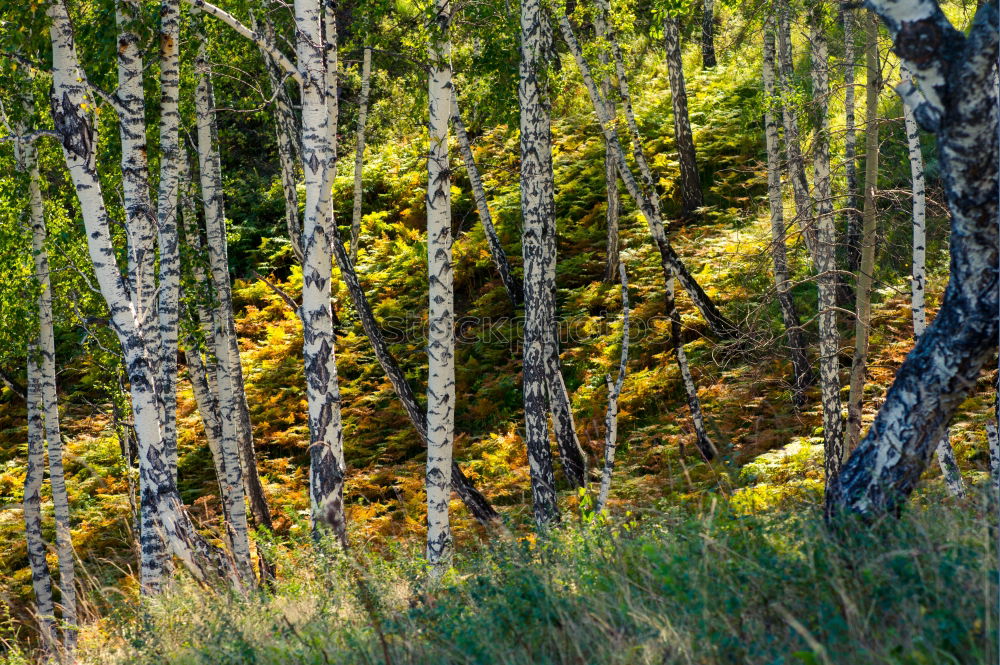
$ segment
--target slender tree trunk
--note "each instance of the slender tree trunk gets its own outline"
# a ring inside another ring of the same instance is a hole
[[[674,354],[685,390],[696,434],[696,443],[706,459],[711,459],[717,452],[707,433],[695,383],[694,383],[683,347],[681,331],[681,321],[674,294],[674,273],[665,272],[666,311],[671,322],[671,332]],[[662,219],[662,214],[656,180],[646,158],[633,109],[627,75],[624,66],[624,59],[614,31],[608,27],[609,43],[615,63],[620,95],[628,127],[632,138],[633,156],[642,176],[643,188],[640,193],[657,219]],[[610,4],[605,0],[601,0],[598,7],[605,15],[610,15]],[[606,137],[605,145],[618,146],[619,151],[624,152],[619,143],[610,142]],[[609,114],[605,106],[605,116]],[[627,177],[632,178],[631,171]]]
[[[301,315],[303,323],[305,372],[309,410],[310,448],[310,494],[314,529],[324,525],[330,527],[343,545],[347,544],[343,500],[344,468],[340,398],[334,347],[335,343],[331,305],[332,259],[331,246],[335,231],[330,201],[335,155],[331,140],[335,140],[336,126],[331,127],[331,119],[335,121],[336,87],[329,84],[335,77],[326,56],[336,57],[336,32],[324,27],[332,25],[330,12],[324,12],[318,0],[297,0],[294,4],[299,68],[302,78],[302,150],[306,191],[306,200],[303,233],[303,286]]]
[[[843,7],[845,49],[844,53],[845,119],[844,142],[844,156],[846,187],[844,205],[846,225],[846,270],[856,274],[860,261],[860,225],[857,165],[857,137],[855,117],[855,97],[856,39],[855,33],[856,21],[855,10],[848,4]]]
[[[44,242],[44,215],[35,148],[31,143],[15,144],[18,168],[28,176],[29,200],[36,276],[42,289],[39,299],[39,336],[29,344],[27,360],[27,455],[24,485],[23,504],[28,560],[32,575],[32,584],[35,595],[35,610],[38,623],[40,647],[46,655],[56,648],[54,607],[51,576],[46,557],[46,546],[42,533],[41,492],[45,470],[45,423],[43,419],[44,403],[43,396],[44,352],[40,345],[45,335],[42,309],[49,270],[39,271],[40,252],[45,250],[36,239],[40,225]]]
[[[143,85],[143,60],[138,45],[140,37],[132,30],[139,19],[140,8],[134,0],[120,0],[116,4],[116,20],[119,28],[118,47],[118,109],[121,150],[122,185],[126,211],[128,254],[127,266],[129,293],[135,310],[137,331],[152,348],[160,348],[157,339],[159,328],[154,324],[155,272],[155,245],[156,213],[151,199],[146,137],[145,104]],[[151,562],[140,569],[151,571],[169,568],[167,548],[147,484],[140,482],[140,555]],[[158,401],[158,420],[163,417],[162,402]],[[171,458],[164,450],[168,465]],[[149,589],[156,587],[151,578]],[[153,357],[154,362],[159,358],[158,354]]]
[[[470,140],[461,116],[456,90],[452,85],[452,95],[451,120],[458,140],[459,150],[471,185],[474,198],[492,259],[510,299],[515,307],[523,303],[523,294],[522,285],[511,269],[508,258],[501,244],[492,220],[485,191],[472,150]]]
[[[898,511],[920,479],[952,416],[974,385],[983,365],[996,354],[998,329],[997,253],[998,249],[998,111],[995,75],[998,52],[998,7],[994,1],[981,7],[967,35],[955,30],[937,3],[930,0],[874,0],[869,4],[882,18],[919,87],[903,84],[897,89],[905,103],[912,104],[918,124],[936,135],[942,179],[951,215],[950,265],[951,275],[939,312],[904,361],[868,434],[851,456],[826,493],[829,518],[849,512],[870,519]],[[915,44],[930,44],[929,49],[915,48]]]
[[[866,85],[865,168],[865,192],[861,246],[861,261],[858,272],[855,309],[855,349],[851,369],[848,409],[846,451],[853,451],[860,439],[862,420],[863,392],[866,377],[871,315],[871,294],[875,255],[877,211],[876,203],[879,151],[878,98],[881,85],[878,48],[878,18],[872,14],[865,18],[867,81]]]
[[[177,222],[179,167],[179,55],[180,23],[179,0],[161,0],[160,15],[160,123],[159,131],[160,173],[158,186],[157,223],[159,251],[159,279],[157,294],[158,337],[161,345],[157,367],[157,392],[162,403],[162,438],[167,462],[176,483],[177,471],[177,373],[179,292],[180,263]]]
[[[704,68],[713,68],[717,65],[714,40],[714,0],[704,0],[703,4],[702,21],[702,55]]]
[[[551,50],[552,34],[540,0],[523,0],[520,9],[521,34],[519,75],[520,147],[521,160],[520,173],[525,316],[523,346],[523,384],[525,423],[525,440],[528,456],[535,520],[540,527],[559,520],[559,516],[547,422],[546,370],[548,326],[554,325],[553,301],[547,288],[547,255],[550,239],[554,234],[554,179],[552,167],[550,113],[546,54]]]
[[[775,81],[775,51],[774,18],[769,16],[765,28],[764,43],[763,76],[765,95],[765,137],[767,158],[768,197],[771,217],[771,250],[777,296],[787,337],[793,372],[793,402],[800,407],[805,404],[805,393],[811,378],[811,372],[798,315],[789,286],[790,280],[787,253],[787,239],[783,208],[779,127],[776,115],[783,112]]]
[[[281,68],[271,56],[267,49],[259,48],[264,60],[275,101],[275,123],[282,187],[285,200],[286,224],[293,252],[301,265],[303,259],[302,250],[302,227],[298,212],[298,196],[296,184],[298,180],[297,165],[301,163],[301,148],[298,138],[300,134],[299,124],[295,116],[291,100],[285,85],[285,77]],[[254,24],[267,42],[273,44],[275,40],[275,31],[268,14],[264,11],[259,25]]]
[[[789,180],[791,181],[798,224],[802,230],[803,238],[811,255],[815,255],[818,250],[816,237],[818,232],[812,221],[810,200],[804,160],[801,150],[800,132],[794,100],[795,94],[793,83],[794,68],[790,28],[790,10],[787,0],[774,0],[773,10],[777,16],[778,66],[778,82],[782,97],[782,116],[784,128]]]
[[[605,416],[605,430],[604,465],[599,493],[595,508],[596,512],[601,512],[605,509],[609,495],[614,467],[616,449],[617,445],[618,405],[627,369],[629,338],[629,304],[627,275],[624,264],[619,264],[622,294],[622,348],[618,374],[616,379],[613,383],[609,375],[605,377],[608,388],[608,404]]]
[[[110,234],[108,217],[96,168],[97,133],[90,119],[85,75],[76,56],[72,27],[63,0],[53,0],[48,9],[53,56],[52,114],[55,128],[62,140],[63,154],[78,197],[87,234],[88,249],[98,283],[111,315],[111,324],[123,349],[128,376],[139,451],[140,482],[145,491],[143,527],[157,515],[164,539],[172,551],[199,580],[210,581],[220,578],[237,581],[225,556],[201,537],[185,511],[163,452],[152,360],[157,356],[159,345],[149,345],[139,324],[139,310],[130,296],[117,264]],[[158,589],[166,572],[156,541],[143,540],[140,581],[147,592]]]
[[[688,110],[679,32],[676,18],[668,14],[664,18],[664,32],[665,50],[673,110],[674,130],[680,168],[681,191],[683,211],[684,216],[692,216],[697,209],[703,205],[703,196],[697,166],[695,149]],[[706,8],[712,1],[707,0]]]
[[[630,195],[636,203],[647,222],[652,240],[659,252],[665,280],[674,275],[685,289],[716,336],[729,339],[738,337],[740,333],[737,327],[718,310],[714,303],[689,272],[669,243],[661,215],[648,196],[643,192],[627,164],[617,130],[603,100],[598,91],[582,51],[567,17],[563,15],[558,18],[561,30],[580,71],[607,145],[612,147],[618,173]]]
[[[606,261],[604,281],[609,284],[618,281],[619,277],[620,252],[619,225],[621,210],[620,193],[618,189],[618,177],[611,149],[605,144],[604,166],[605,170],[606,204],[605,216],[606,226]],[[601,48],[599,55],[600,62],[606,70],[611,63],[611,50],[617,50],[617,46],[612,46],[610,42],[614,39],[614,31],[609,28],[610,18],[607,3],[598,2],[598,11],[594,19],[595,28],[598,38],[609,42],[606,47]],[[609,74],[602,79],[600,86],[602,95],[612,116],[616,115],[612,94],[612,76]]]
[[[219,478],[221,496],[229,519],[227,525],[233,555],[242,577],[249,584],[253,584],[243,467],[240,457],[238,433],[240,415],[239,399],[235,377],[239,363],[231,352],[229,339],[235,340],[235,330],[232,321],[232,299],[229,279],[221,164],[218,148],[214,95],[203,28],[199,17],[197,31],[198,48],[196,64],[198,79],[195,94],[199,166],[210,271],[217,305],[213,314],[213,350],[216,361],[217,397],[222,434],[220,445],[225,475]],[[256,466],[253,462],[247,471],[256,475]]]
[[[904,125],[907,136],[909,162],[911,170],[912,188],[913,249],[912,254],[911,306],[915,340],[919,338],[926,328],[925,288],[926,284],[926,199],[923,158],[921,150],[919,129],[910,106],[903,104]],[[950,441],[950,433],[947,428],[936,450],[938,460],[947,488],[952,495],[960,498],[966,496],[960,471]],[[910,78],[904,64],[902,73],[905,79]]]
[[[428,434],[426,473],[427,515],[427,558],[435,577],[439,577],[451,556],[451,531],[449,519],[449,504],[451,493],[451,465],[453,454],[456,397],[455,376],[454,285],[452,258],[451,210],[448,128],[452,104],[450,24],[451,8],[448,0],[436,0],[429,53],[431,64],[428,81],[429,129],[428,181],[426,194],[428,271],[429,279],[427,418]]]
[[[351,239],[351,263],[356,265],[362,214],[362,174],[364,158],[365,135],[370,87],[371,57],[371,48],[365,47],[363,51],[362,70],[361,74],[362,80],[359,102],[358,121],[356,136],[356,150],[354,170],[354,182]]]

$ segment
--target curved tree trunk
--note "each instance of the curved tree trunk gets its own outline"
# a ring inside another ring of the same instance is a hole
[[[827,514],[855,513],[870,518],[898,510],[917,484],[950,419],[974,384],[984,364],[996,353],[998,330],[998,288],[997,265],[998,241],[998,116],[996,87],[992,84],[998,53],[997,2],[983,4],[967,37],[954,28],[934,0],[872,0],[871,6],[882,17],[920,90],[906,83],[897,88],[906,103],[912,104],[917,122],[936,135],[946,195],[951,215],[951,277],[939,312],[901,366],[871,429],[832,483],[827,494]]]
[[[436,0],[434,20],[431,25],[431,43],[429,49],[431,65],[428,79],[429,131],[428,177],[426,194],[428,271],[429,281],[427,420],[428,435],[426,469],[427,519],[427,557],[434,577],[440,577],[451,556],[451,529],[449,519],[449,503],[451,492],[451,468],[454,438],[456,397],[455,374],[454,288],[452,257],[451,209],[448,127],[452,104],[450,24],[451,8],[448,0]]]
[[[553,300],[547,286],[547,270],[549,247],[554,240],[554,180],[552,167],[550,113],[545,59],[552,46],[551,31],[540,0],[523,0],[520,10],[521,35],[519,77],[520,137],[520,171],[525,318],[523,338],[523,384],[525,423],[525,442],[527,447],[535,520],[540,527],[559,520],[559,516],[547,422],[546,364],[549,328],[554,324]]]
[[[765,26],[763,66],[762,75],[765,93],[765,138],[767,158],[768,197],[771,217],[771,251],[777,296],[787,337],[793,372],[793,402],[800,407],[805,404],[805,392],[810,381],[811,370],[806,353],[799,319],[789,286],[790,279],[787,255],[787,239],[783,207],[779,127],[776,114],[783,112],[775,81],[775,41],[773,17],[769,17]]]
[[[703,196],[697,166],[695,149],[688,110],[679,32],[676,18],[668,14],[664,18],[664,31],[665,51],[672,102],[675,138],[680,168],[681,194],[684,216],[691,216],[703,203]],[[712,1],[707,0],[706,5]]]

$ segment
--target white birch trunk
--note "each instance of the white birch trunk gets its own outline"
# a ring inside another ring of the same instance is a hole
[[[23,508],[28,559],[32,575],[32,584],[35,595],[35,609],[41,648],[47,654],[55,650],[56,644],[54,607],[51,576],[46,557],[46,546],[42,533],[41,492],[45,471],[45,434],[43,387],[44,364],[43,351],[40,343],[45,335],[43,329],[42,300],[49,270],[39,271],[39,258],[36,254],[36,276],[42,289],[39,298],[39,336],[29,344],[27,360],[27,456],[23,495]],[[36,238],[39,225],[44,239],[44,215],[35,148],[29,142],[15,145],[18,168],[28,176],[29,205],[34,253],[44,249]]]
[[[233,556],[242,579],[252,586],[254,579],[250,553],[243,464],[240,458],[238,434],[240,416],[239,399],[235,377],[240,358],[231,352],[230,340],[236,341],[232,314],[232,299],[229,273],[221,167],[214,111],[215,105],[210,66],[200,17],[196,17],[198,47],[196,65],[198,78],[195,93],[195,99],[199,168],[210,272],[214,291],[218,304],[212,315],[212,341],[216,365],[217,399],[221,428],[220,451],[223,463],[219,468],[225,472],[219,479],[221,497],[228,517],[227,528]],[[248,472],[256,473],[256,466],[252,462]]]
[[[163,454],[156,392],[152,364],[158,352],[158,346],[148,345],[142,334],[136,304],[132,301],[115,259],[108,218],[95,163],[96,132],[84,106],[88,99],[84,74],[77,60],[71,24],[63,0],[53,0],[46,11],[51,20],[50,33],[53,49],[53,82],[52,111],[55,128],[62,140],[63,154],[79,200],[87,233],[88,249],[98,283],[111,315],[111,323],[124,352],[139,450],[140,483],[146,489],[142,507],[144,531],[148,524],[162,532],[161,538],[142,541],[141,581],[144,591],[157,591],[167,571],[160,544],[164,541],[198,579],[209,581],[220,577],[235,580],[224,556],[201,537],[185,511]]]
[[[915,339],[919,339],[926,328],[927,319],[925,301],[926,275],[926,197],[923,158],[921,150],[919,129],[910,106],[903,103],[903,113],[912,183],[912,217],[913,231],[911,293],[911,308]],[[950,432],[947,428],[936,449],[936,455],[948,490],[954,497],[963,498],[965,494],[962,478],[950,441]],[[902,72],[905,81],[911,78],[903,64]]]
[[[813,242],[813,262],[818,284],[818,301],[820,344],[820,375],[824,430],[824,466],[826,479],[830,479],[838,473],[845,457],[842,430],[842,409],[840,397],[839,358],[840,340],[837,319],[836,231],[833,213],[833,198],[831,186],[829,100],[830,93],[828,48],[825,34],[823,2],[816,2],[809,15],[810,38],[811,75],[813,87],[813,164],[814,184],[812,201],[815,214],[815,234]]]
[[[371,58],[372,52],[370,47],[364,47],[363,52],[360,94],[356,138],[352,219],[351,231],[350,254],[352,264],[356,264],[362,217],[362,176],[363,170],[366,126],[370,89]]]
[[[520,144],[521,161],[520,172],[525,316],[523,350],[523,385],[525,420],[525,436],[531,480],[534,516],[539,527],[558,521],[559,517],[547,423],[546,367],[547,326],[553,325],[553,317],[546,314],[552,302],[546,287],[547,244],[554,233],[554,180],[552,168],[550,114],[545,56],[551,48],[552,34],[540,0],[522,0],[520,11],[521,38],[519,74]]]
[[[619,279],[620,248],[619,228],[621,205],[617,171],[611,149],[605,144],[604,164],[605,170],[606,204],[605,214],[606,230],[606,260],[604,281],[611,284]],[[606,69],[611,63],[611,53],[612,49],[619,55],[617,44],[611,45],[615,39],[614,30],[609,28],[611,19],[607,1],[598,2],[598,10],[594,18],[595,31],[598,38],[609,43],[599,51],[599,60]],[[600,87],[610,115],[615,116],[616,111],[612,96],[612,78],[610,74],[602,79]]]
[[[450,179],[448,129],[452,101],[450,25],[451,7],[449,0],[436,0],[434,20],[431,24],[430,67],[428,80],[429,134],[428,178],[426,199],[429,292],[428,339],[427,432],[426,490],[427,498],[427,559],[432,568],[432,576],[438,578],[451,557],[451,532],[449,520],[449,503],[451,492],[451,467],[454,437],[456,392],[455,379],[454,286],[453,281]]]
[[[304,357],[310,432],[310,492],[313,527],[318,530],[324,525],[330,527],[345,547],[346,539],[342,492],[344,479],[342,430],[331,305],[332,257],[331,245],[335,236],[330,201],[335,155],[331,140],[336,134],[336,127],[330,127],[331,118],[335,119],[336,87],[330,88],[331,79],[335,80],[335,72],[328,67],[326,55],[336,56],[336,34],[324,29],[324,13],[318,0],[295,0],[294,7],[297,38],[296,48],[302,85],[302,150],[306,196],[303,236],[303,273],[302,314],[304,341]],[[328,39],[333,39],[333,47],[327,55]],[[328,11],[326,24],[333,25],[330,18]]]
[[[598,498],[595,505],[595,511],[599,513],[605,509],[609,495],[614,467],[617,442],[618,414],[618,403],[621,393],[627,369],[629,341],[629,308],[628,285],[626,270],[624,264],[619,263],[622,297],[622,329],[621,354],[617,379],[613,383],[609,377],[605,377],[608,388],[608,404],[605,416],[605,431],[604,464]]]
[[[703,68],[713,68],[717,65],[714,38],[714,0],[703,0],[702,27],[702,46]]]

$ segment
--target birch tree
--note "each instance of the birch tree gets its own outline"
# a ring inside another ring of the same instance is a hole
[[[540,0],[523,0],[520,9],[521,35],[518,96],[520,112],[520,178],[525,318],[523,337],[523,385],[525,432],[535,520],[540,527],[559,519],[551,452],[548,438],[546,376],[548,328],[554,325],[553,301],[548,282],[547,267],[550,238],[554,238],[554,180],[552,167],[550,113],[545,55],[551,50],[552,34]]]
[[[867,5],[881,17],[894,41],[896,52],[909,69],[914,81],[897,89],[904,102],[912,106],[917,123],[936,137],[947,202],[951,213],[951,276],[940,310],[902,364],[871,429],[827,490],[827,514],[852,513],[870,517],[898,510],[916,484],[953,415],[973,385],[983,365],[995,355],[998,330],[997,248],[998,244],[998,133],[997,92],[992,82],[998,54],[998,9],[996,1],[982,4],[967,35],[960,33],[948,20],[936,0],[871,0]]]
[[[926,278],[926,197],[923,158],[921,149],[919,128],[913,115],[912,109],[903,103],[904,126],[907,137],[908,157],[911,171],[912,191],[912,237],[911,309],[915,340],[919,338],[926,328],[926,311],[925,300]],[[949,492],[955,497],[964,497],[965,493],[960,472],[950,441],[950,432],[946,429],[936,449],[938,461]],[[902,71],[904,79],[912,81],[904,65]]]
[[[842,6],[844,38],[844,116],[845,120],[844,137],[844,153],[845,195],[843,209],[846,223],[845,250],[847,258],[846,269],[850,272],[856,272],[860,258],[860,220],[858,199],[857,152],[857,137],[855,113],[856,43],[856,15],[853,7],[846,4]]]
[[[665,50],[673,113],[674,131],[680,169],[680,183],[683,213],[686,217],[692,215],[703,205],[703,197],[697,165],[695,148],[688,109],[679,31],[676,17],[667,12],[663,22]],[[712,1],[707,0],[706,8]]]
[[[604,463],[598,497],[594,510],[599,513],[605,509],[609,495],[614,467],[617,444],[618,420],[618,405],[627,369],[629,342],[629,303],[627,273],[624,264],[619,263],[622,299],[622,333],[620,361],[616,379],[612,381],[609,375],[604,378],[608,388],[608,402],[605,417]]]
[[[763,65],[762,75],[765,93],[765,138],[767,157],[768,198],[771,218],[771,251],[776,291],[788,342],[793,368],[793,401],[798,406],[805,404],[805,391],[808,385],[811,373],[803,339],[799,318],[789,286],[790,280],[787,253],[787,237],[785,224],[781,177],[780,141],[777,114],[782,113],[782,106],[775,80],[775,36],[773,16],[769,16],[765,25]]]
[[[621,211],[621,205],[617,172],[611,149],[605,142],[604,164],[606,197],[605,221],[606,225],[606,260],[604,282],[613,283],[618,279],[620,256],[619,224]],[[594,20],[595,30],[598,38],[609,43],[599,51],[600,62],[605,69],[611,66],[611,50],[616,47],[611,46],[610,41],[613,37],[609,28],[611,20],[609,3],[599,2]],[[601,78],[601,93],[607,103],[610,114],[616,115],[612,93],[612,77],[610,73]]]
[[[703,68],[713,68],[717,65],[716,58],[714,35],[715,16],[714,9],[715,0],[703,0],[702,20],[701,31],[701,45]]]
[[[236,581],[234,571],[223,555],[200,536],[183,507],[163,449],[154,368],[160,348],[145,338],[140,318],[142,310],[121,277],[111,240],[107,210],[96,168],[97,130],[90,115],[93,106],[83,71],[78,60],[69,16],[62,0],[53,0],[48,7],[53,58],[52,113],[55,129],[61,140],[63,155],[79,200],[87,233],[88,250],[100,290],[111,314],[111,324],[122,347],[129,380],[136,435],[139,443],[140,484],[143,489],[142,521],[141,583],[146,592],[158,589],[167,571],[164,544],[179,558],[197,578],[208,581],[221,577]]]
[[[431,66],[428,79],[429,132],[428,179],[426,199],[429,291],[428,340],[427,430],[428,434],[426,472],[427,516],[427,558],[437,577],[450,557],[451,543],[449,508],[456,394],[455,381],[454,284],[452,255],[451,209],[448,128],[452,104],[450,24],[451,10],[450,0],[436,0],[429,52]]]
[[[364,161],[365,137],[370,88],[372,50],[369,46],[363,49],[361,75],[361,88],[359,96],[355,155],[353,201],[350,245],[351,249],[351,261],[356,265],[362,214],[362,174]]]

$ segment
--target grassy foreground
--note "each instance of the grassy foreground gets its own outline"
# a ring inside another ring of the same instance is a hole
[[[652,512],[612,524],[588,515],[541,538],[506,539],[461,557],[439,585],[429,588],[416,552],[400,550],[383,555],[324,553],[302,543],[277,546],[280,581],[274,589],[244,597],[233,594],[208,594],[185,580],[138,611],[129,607],[87,630],[79,657],[82,663],[263,663],[488,663],[869,664],[996,663],[997,581],[994,534],[975,501],[958,508],[926,497],[902,517],[867,527],[847,525],[836,535],[824,528],[817,506],[808,504],[744,516],[715,501],[695,514]]]

